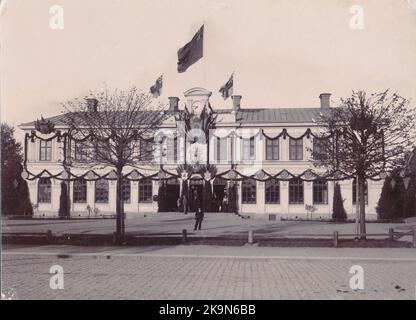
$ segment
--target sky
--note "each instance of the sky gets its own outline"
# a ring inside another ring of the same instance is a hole
[[[1,5],[0,36],[1,46],[0,59],[1,121],[14,125],[56,115],[63,111],[60,103],[106,87],[124,89],[135,86],[146,92],[160,75],[164,74],[164,87],[160,102],[167,103],[169,96],[178,96],[183,102],[183,91],[193,87],[203,87],[213,92],[211,102],[213,108],[231,108],[231,99],[224,101],[218,91],[234,71],[234,94],[242,95],[241,108],[319,107],[319,93],[330,92],[335,103],[355,90],[378,91],[389,89],[416,102],[416,0],[156,0],[2,0]],[[204,57],[182,74],[177,73],[177,50],[189,41],[202,24],[204,24]],[[50,8],[58,4],[63,10],[63,29],[50,28],[51,17]],[[355,4],[363,8],[363,29],[353,28],[357,11],[350,11]]]

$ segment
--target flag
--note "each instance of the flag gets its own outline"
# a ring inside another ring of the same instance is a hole
[[[228,81],[219,89],[219,91],[224,99],[225,100],[230,96],[233,94],[233,74],[232,74]]]
[[[150,92],[155,98],[160,96],[162,92],[163,80],[163,75],[161,75],[156,81],[154,85],[150,87]]]
[[[178,65],[177,69],[180,74],[186,71],[188,67],[189,67],[203,57],[203,41],[204,25],[202,25],[198,32],[194,36],[191,41],[187,43],[184,47],[180,48],[177,53],[178,55]]]

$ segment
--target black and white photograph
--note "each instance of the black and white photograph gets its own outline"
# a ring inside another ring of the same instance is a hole
[[[416,300],[416,0],[36,0],[1,0],[0,5],[1,171],[1,300],[151,300],[153,319],[256,317],[261,311],[260,301],[297,300]]]

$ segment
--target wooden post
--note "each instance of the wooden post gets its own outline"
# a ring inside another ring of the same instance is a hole
[[[253,232],[254,231],[250,230],[248,232],[248,244],[253,244]]]
[[[51,230],[47,230],[46,234],[48,243],[51,244],[53,240],[52,230],[51,232]]]
[[[389,228],[389,240],[392,241],[394,240],[394,229],[393,228]]]
[[[184,229],[182,231],[182,243],[186,243],[187,241],[187,231],[188,230]]]
[[[333,236],[333,241],[334,247],[338,247],[338,231],[334,231]]]

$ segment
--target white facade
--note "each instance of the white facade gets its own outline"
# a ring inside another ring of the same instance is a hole
[[[237,96],[234,101],[234,108],[227,110],[214,110],[218,115],[216,129],[212,130],[209,148],[209,162],[216,165],[218,173],[226,172],[234,162],[237,171],[246,176],[250,176],[261,170],[273,175],[285,170],[295,175],[299,175],[308,169],[313,169],[310,157],[310,150],[312,149],[313,137],[302,137],[302,160],[290,160],[290,138],[279,137],[278,142],[278,160],[267,160],[265,135],[275,137],[285,129],[288,135],[299,138],[309,129],[313,132],[319,131],[312,118],[297,121],[289,116],[296,115],[297,109],[290,109],[287,115],[275,120],[258,116],[254,108],[245,114],[245,109],[240,107],[240,100]],[[315,207],[312,217],[317,218],[331,216],[334,182],[328,180],[326,195],[327,203],[315,203],[313,193],[313,181],[303,181],[303,202],[295,204],[289,202],[289,181],[279,181],[279,198],[277,203],[266,203],[266,181],[256,181],[255,202],[245,199],[243,193],[243,184],[240,180],[237,184],[238,190],[238,213],[262,215],[275,214],[279,216],[297,217],[305,217],[307,213],[306,205]],[[97,203],[95,197],[95,181],[86,181],[86,200],[77,204],[73,202],[74,182],[69,182],[71,205],[71,216],[75,217],[89,215],[115,215],[116,184],[115,180],[110,180],[108,186],[108,201],[104,203]],[[38,174],[45,169],[54,174],[62,173],[63,141],[51,140],[50,160],[41,160],[40,140],[36,138],[34,142],[27,140],[26,166],[29,173]],[[51,178],[50,202],[39,202],[39,179],[28,180],[31,201],[35,206],[34,214],[38,216],[58,216],[60,197],[60,180]],[[156,201],[139,202],[139,181],[130,181],[130,199],[124,206],[127,218],[139,214],[157,212],[159,207]],[[185,162],[190,163],[195,155],[206,160],[206,146],[200,146],[200,150],[196,151],[195,146],[187,143],[182,139],[177,139],[178,152],[175,164],[167,163],[163,169],[176,174],[177,165]],[[188,109],[200,110],[209,99],[210,92],[201,88],[194,88],[184,93]],[[376,208],[383,182],[368,180],[368,202],[365,213],[376,218]],[[353,180],[339,181],[344,202],[344,207],[349,215],[355,216],[356,208],[353,202]],[[254,157],[248,161],[243,158],[244,138],[254,138]],[[226,137],[226,147],[220,150],[227,152],[221,161],[216,161],[217,138]],[[176,133],[176,122],[173,116],[165,122],[164,129]],[[149,165],[146,169],[146,176],[159,171],[159,165]],[[33,123],[20,125],[20,128],[29,134],[35,129]],[[159,190],[159,182],[155,179],[152,183],[152,195],[157,195]],[[181,183],[169,187],[170,192],[181,194]],[[74,168],[70,171],[77,176],[89,169]],[[55,129],[65,131],[65,127],[55,123]],[[241,116],[253,114],[253,122],[248,118],[241,119]],[[103,168],[99,171],[103,174],[112,170],[112,168]],[[274,113],[269,109],[265,115]],[[53,134],[41,136],[46,139]],[[127,168],[126,173],[134,169]],[[319,108],[312,109],[319,112]]]

